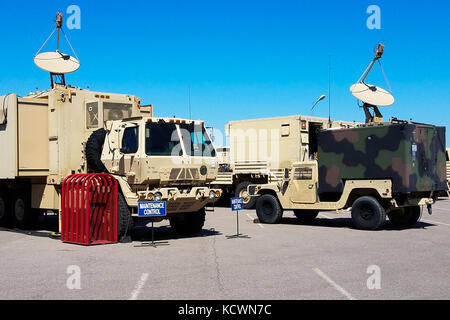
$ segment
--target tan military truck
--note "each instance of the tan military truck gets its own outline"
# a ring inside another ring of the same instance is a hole
[[[119,199],[119,235],[125,234],[132,226],[132,217],[137,219],[137,202],[143,200],[166,200],[168,217],[174,230],[181,233],[195,233],[202,228],[205,217],[205,206],[217,200],[222,191],[209,188],[209,183],[216,179],[215,150],[202,122],[181,119],[153,118],[153,106],[142,106],[140,98],[131,95],[94,92],[68,86],[55,84],[53,89],[20,97],[15,94],[0,97],[0,147],[2,151],[0,158],[0,225],[12,224],[17,227],[25,228],[30,226],[38,213],[48,210],[61,211],[61,184],[70,174],[110,172],[118,181],[120,186]]]
[[[300,221],[310,221],[317,217],[319,211],[335,211],[351,209],[352,219],[358,229],[378,229],[384,222],[387,214],[392,223],[401,227],[411,226],[419,220],[421,215],[421,206],[426,206],[431,214],[431,205],[435,203],[439,196],[444,196],[447,190],[446,179],[445,128],[404,121],[395,120],[385,123],[370,123],[351,128],[328,128],[320,131],[313,138],[317,147],[317,158],[306,161],[293,163],[290,168],[285,170],[285,176],[281,182],[248,186],[248,193],[257,200],[256,209],[259,220],[263,223],[280,223],[284,210],[292,210]]]
[[[254,207],[256,200],[248,194],[247,187],[251,184],[277,183],[283,179],[284,169],[291,167],[293,163],[309,161],[315,158],[317,151],[315,136],[320,129],[331,127],[351,127],[357,124],[353,122],[335,121],[324,118],[299,115],[246,120],[229,122],[225,128],[225,133],[229,140],[230,145],[227,151],[227,157],[219,159],[219,171],[217,180],[213,182],[214,187],[219,187],[232,196],[244,198],[244,208],[249,209]]]

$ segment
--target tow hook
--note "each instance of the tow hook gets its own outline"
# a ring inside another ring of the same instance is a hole
[[[431,204],[427,204],[427,208],[429,216],[430,215],[432,215],[432,205]]]

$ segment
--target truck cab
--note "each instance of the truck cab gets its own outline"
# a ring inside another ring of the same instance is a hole
[[[196,212],[209,203],[215,202],[221,195],[220,189],[211,189],[207,186],[217,177],[216,151],[202,121],[197,121],[174,118],[138,117],[128,119],[106,122],[106,133],[101,156],[101,160],[108,172],[116,176],[124,193],[127,203],[133,210],[133,216],[138,216],[135,210],[138,201],[151,200],[168,201],[168,215],[186,212]]]

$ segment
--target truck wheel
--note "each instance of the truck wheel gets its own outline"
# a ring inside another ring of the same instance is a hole
[[[106,135],[106,130],[102,128],[97,130],[93,132],[89,138],[86,143],[85,152],[88,169],[96,173],[106,173],[108,172],[105,166],[101,160],[101,156]]]
[[[1,189],[0,190],[0,227],[4,227],[8,226],[9,220],[9,208],[6,194],[5,190]]]
[[[119,239],[126,235],[130,235],[134,227],[134,221],[132,217],[130,209],[128,206],[122,193],[118,192],[118,239]]]
[[[244,209],[250,209],[254,208],[256,202],[256,198],[250,196],[247,190],[247,187],[252,183],[247,181],[241,183],[236,187],[235,192],[235,197],[238,197],[243,198],[244,202]]]
[[[312,221],[318,216],[319,212],[320,211],[312,210],[294,210],[294,213],[298,220],[303,223],[307,223]]]
[[[407,227],[411,226],[415,224],[420,220],[421,216],[421,211],[420,206],[414,206],[412,207],[407,207],[392,211],[388,214],[389,219],[392,223],[394,225],[398,227]]]
[[[23,192],[18,192],[14,197],[11,205],[12,217],[13,222],[14,226],[20,229],[28,229],[32,227],[35,223],[37,219],[37,215],[31,208],[30,200]]]
[[[195,235],[199,233],[203,228],[205,222],[206,214],[205,209],[203,208],[197,212],[177,214],[170,218],[170,224],[175,234],[186,236],[187,235]]]
[[[359,198],[354,202],[351,213],[353,222],[357,229],[370,230],[376,230],[385,222],[386,218],[386,214],[385,210],[375,198],[370,196],[364,196]]]
[[[256,203],[256,210],[258,218],[261,223],[275,224],[280,222],[283,214],[283,210],[276,197],[270,194],[266,194],[261,196]]]

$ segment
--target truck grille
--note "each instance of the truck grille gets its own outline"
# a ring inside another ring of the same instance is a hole
[[[185,181],[195,180],[199,180],[200,178],[199,170],[194,168],[177,168],[171,170],[169,177],[170,180]]]

